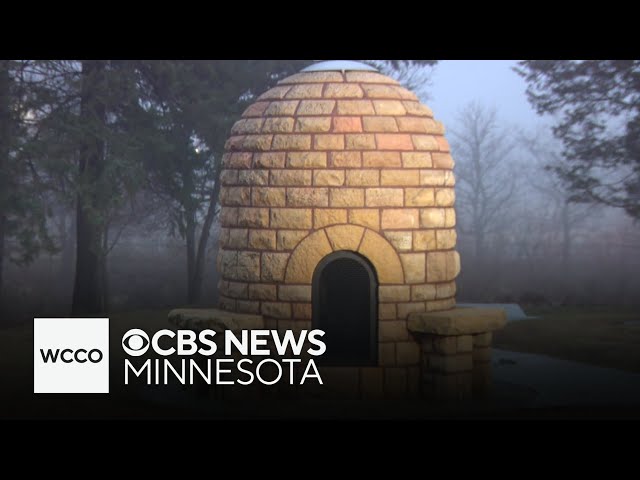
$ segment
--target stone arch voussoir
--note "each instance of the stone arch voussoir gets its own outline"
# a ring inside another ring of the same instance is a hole
[[[369,260],[375,269],[379,284],[404,284],[404,275],[402,265],[399,257],[393,246],[383,237],[374,231],[360,226],[343,224],[345,225],[334,225],[314,232],[299,243],[289,258],[285,274],[285,283],[292,284],[308,284],[312,283],[313,274],[316,267],[323,258],[333,252],[343,250],[357,252]]]

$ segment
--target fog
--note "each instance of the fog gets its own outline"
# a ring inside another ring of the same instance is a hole
[[[552,305],[638,304],[640,283],[634,273],[640,270],[640,227],[621,209],[593,203],[572,202],[564,184],[546,166],[563,162],[562,147],[549,128],[553,119],[537,115],[525,97],[526,81],[513,71],[516,61],[442,61],[433,67],[430,83],[423,88],[423,101],[433,109],[436,119],[444,122],[456,165],[456,203],[458,244],[462,265],[457,298],[461,302],[518,302],[522,304]],[[188,266],[185,233],[169,226],[172,221],[167,195],[144,189],[135,194],[135,201],[122,202],[109,225],[109,250],[105,269],[108,311],[147,308],[167,308],[189,304],[214,305],[217,299],[215,261],[219,223],[215,217],[206,246],[201,296],[190,303],[187,284]],[[16,323],[37,316],[69,314],[74,284],[75,246],[75,205],[54,195],[49,198],[46,226],[56,246],[51,253],[40,249],[29,262],[3,261],[4,279],[1,293],[4,324]],[[6,239],[7,258],[17,258],[17,238]],[[205,216],[206,208],[197,214],[200,229]]]
[[[525,96],[526,84],[523,78],[517,75],[513,70],[518,62],[509,60],[442,60],[437,66],[433,75],[432,86],[429,90],[430,98],[426,98],[425,102],[434,110],[434,114],[447,126],[454,123],[456,115],[460,108],[472,101],[477,101],[487,106],[496,108],[504,122],[528,128],[534,127],[545,122],[532,109]]]

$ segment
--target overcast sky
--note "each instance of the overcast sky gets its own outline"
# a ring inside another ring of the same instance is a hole
[[[456,112],[470,101],[477,100],[488,106],[494,106],[497,110],[499,118],[508,123],[526,128],[543,123],[540,118],[530,107],[525,94],[526,85],[524,80],[511,69],[516,65],[516,60],[441,60],[436,66],[432,81],[433,85],[429,90],[430,98],[425,102],[433,109],[435,118],[443,122],[447,126],[455,123]]]

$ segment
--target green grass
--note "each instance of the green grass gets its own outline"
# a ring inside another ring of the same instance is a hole
[[[640,320],[640,309],[600,306],[599,307],[550,307],[526,309],[528,315],[535,315],[541,318],[510,322],[501,330],[494,334],[494,347],[521,352],[544,354],[558,358],[577,361],[598,366],[614,368],[640,373],[640,325],[624,325],[624,322]]]

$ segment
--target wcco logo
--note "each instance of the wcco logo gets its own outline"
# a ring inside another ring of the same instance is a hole
[[[35,318],[34,323],[34,393],[109,393],[109,322],[107,318]]]
[[[45,352],[42,348],[40,352],[45,363],[49,362],[54,363],[59,360],[65,363],[70,363],[74,362],[83,363],[89,361],[93,363],[99,363],[103,358],[103,353],[97,349],[88,350],[84,349],[73,350],[69,349],[59,350],[61,349],[52,350],[50,349]]]

